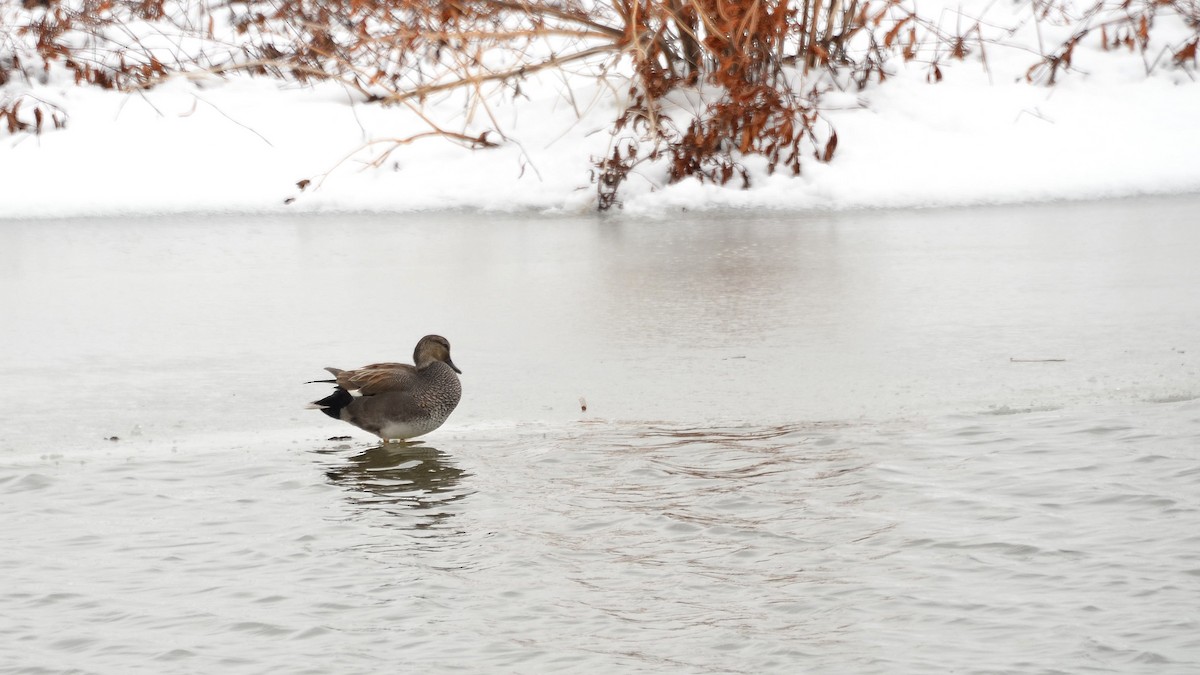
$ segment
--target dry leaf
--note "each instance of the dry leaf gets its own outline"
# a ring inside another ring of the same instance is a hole
[[[826,144],[824,152],[822,156],[822,161],[827,162],[831,161],[837,148],[838,140],[836,132],[832,132],[829,140]]]

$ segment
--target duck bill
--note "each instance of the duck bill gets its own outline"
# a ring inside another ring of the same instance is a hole
[[[445,362],[458,374],[462,374],[462,372],[448,357]]]

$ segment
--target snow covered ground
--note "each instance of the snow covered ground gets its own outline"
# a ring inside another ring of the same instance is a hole
[[[131,94],[74,86],[63,77],[21,85],[21,93],[57,105],[68,115],[66,128],[37,135],[0,133],[0,217],[14,218],[220,211],[258,213],[441,210],[588,212],[596,207],[591,160],[608,152],[621,82],[547,71],[523,83],[521,98],[493,97],[485,109],[464,107],[461,95],[429,102],[428,112],[447,128],[476,132],[496,127],[504,137],[499,148],[472,151],[434,137],[398,147],[377,169],[363,167],[388,146],[380,140],[406,137],[429,128],[409,110],[362,103],[356,95],[331,82],[309,87],[241,76],[178,79],[148,91]],[[669,186],[653,167],[635,174],[622,189],[626,213],[649,214],[708,208],[834,209],[988,204],[1200,191],[1200,90],[1194,67],[1171,67],[1169,50],[1188,35],[1185,27],[1157,26],[1146,54],[1101,49],[1099,35],[1087,37],[1074,52],[1073,68],[1052,87],[1026,81],[1025,75],[1044,50],[1071,28],[1032,21],[1027,4],[997,5],[974,0],[963,3],[963,16],[984,18],[984,44],[962,62],[940,59],[941,83],[929,84],[928,58],[889,61],[890,79],[862,90],[831,88],[823,99],[824,114],[840,136],[837,155],[829,165],[808,161],[801,176],[767,175],[752,158],[747,163],[755,178],[749,190],[686,182]],[[954,12],[926,14],[947,27],[971,22]],[[305,178],[313,182],[304,192],[295,185]],[[3,92],[13,96],[19,89],[10,83]]]

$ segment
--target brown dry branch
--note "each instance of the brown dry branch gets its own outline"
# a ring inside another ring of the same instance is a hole
[[[1043,55],[1042,60],[1031,66],[1026,73],[1026,79],[1031,82],[1042,80],[1048,85],[1055,85],[1059,71],[1065,71],[1070,69],[1074,51],[1080,41],[1088,34],[1089,30],[1084,30],[1074,34],[1053,52]]]
[[[366,150],[382,144],[387,146],[372,158],[363,162],[362,169],[377,168],[383,165],[395,150],[404,145],[408,145],[424,138],[436,137],[453,141],[469,149],[495,148],[497,143],[487,140],[487,131],[474,137],[441,129],[435,129],[430,131],[422,132],[403,138],[385,138],[368,141],[344,156],[315,180],[307,178],[297,181],[297,187],[303,192],[311,185],[314,190],[319,188],[329,176],[344,164],[359,156]]]

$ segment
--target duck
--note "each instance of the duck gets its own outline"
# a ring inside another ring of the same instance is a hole
[[[403,441],[430,433],[442,425],[458,405],[461,397],[460,370],[451,359],[449,341],[440,335],[426,335],[417,342],[413,355],[413,365],[398,363],[377,363],[353,370],[325,367],[334,379],[310,381],[336,384],[332,395],[313,402],[308,406],[378,436],[385,442]]]

